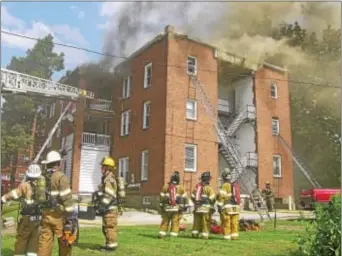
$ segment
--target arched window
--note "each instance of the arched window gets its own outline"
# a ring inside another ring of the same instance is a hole
[[[271,97],[275,99],[279,98],[278,97],[277,85],[276,82],[272,81],[271,84]]]

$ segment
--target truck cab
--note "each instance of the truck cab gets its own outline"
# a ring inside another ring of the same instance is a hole
[[[315,188],[311,189],[302,190],[299,197],[300,199],[300,207],[303,209],[309,210],[313,210],[314,209],[316,204],[324,204],[329,203],[329,202],[333,196],[341,193],[341,189],[319,188]]]

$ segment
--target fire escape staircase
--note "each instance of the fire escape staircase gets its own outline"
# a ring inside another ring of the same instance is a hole
[[[227,134],[229,137],[233,136],[240,126],[245,122],[254,123],[256,116],[256,114],[255,107],[251,105],[247,105],[244,110],[240,112],[229,126],[227,130]]]
[[[196,77],[192,76],[191,79],[193,84],[199,93],[199,101],[203,104],[217,135],[222,144],[221,145],[220,151],[223,155],[231,168],[233,173],[233,181],[238,181],[244,190],[245,189],[248,193],[255,207],[256,208],[262,221],[266,218],[272,219],[268,211],[265,203],[263,199],[259,190],[255,186],[255,181],[250,179],[246,175],[242,175],[245,173],[246,169],[242,162],[237,149],[232,140],[227,130],[225,130],[223,125],[218,117],[217,112],[213,107],[208,98],[201,83]],[[246,118],[244,113],[244,116],[237,117],[236,126],[239,127]],[[235,128],[230,130],[232,131],[238,129]]]

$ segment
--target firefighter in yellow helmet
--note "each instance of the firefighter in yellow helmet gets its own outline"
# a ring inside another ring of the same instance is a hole
[[[211,178],[212,178],[210,172],[204,172],[201,176],[201,182],[197,184],[193,192],[192,193],[191,198],[193,202],[195,207],[194,212],[194,219],[192,233],[192,237],[198,237],[199,235],[204,239],[209,239],[210,217],[210,210],[215,201],[215,193],[213,189],[209,186]]]
[[[163,187],[160,196],[160,203],[162,219],[161,226],[160,224],[159,238],[164,238],[168,232],[170,221],[171,223],[171,227],[170,236],[177,237],[179,232],[179,225],[182,218],[182,214],[188,207],[188,200],[183,186],[179,184],[180,182],[180,175],[178,171],[175,171],[171,177],[170,182]]]
[[[48,198],[44,208],[39,240],[38,256],[51,256],[54,242],[55,234],[58,238],[59,252],[59,256],[71,256],[73,242],[76,240],[77,234],[77,218],[76,218],[74,201],[72,199],[72,192],[70,187],[69,178],[60,170],[61,156],[57,151],[50,151],[47,155],[46,159],[41,163],[46,165],[46,181]]]
[[[40,175],[42,172],[40,166],[37,164],[31,164],[26,171],[26,181],[20,184],[17,188],[2,196],[1,203],[5,203],[11,200],[22,200],[22,207],[20,212],[21,216],[17,229],[17,233],[14,252],[14,255],[20,255],[37,256],[39,234],[38,232],[41,219],[41,213],[40,204],[45,201],[45,186],[44,177]]]
[[[96,200],[98,204],[99,208],[97,209],[103,219],[103,223],[102,230],[106,240],[105,246],[101,246],[101,250],[105,252],[108,251],[112,251],[116,250],[118,246],[117,239],[117,219],[119,214],[122,214],[121,209],[121,201],[125,196],[125,191],[124,182],[122,178],[116,178],[114,174],[115,168],[115,162],[113,158],[109,157],[104,157],[101,163],[102,178],[101,183],[98,190],[96,193]]]
[[[269,212],[274,211],[274,193],[273,193],[271,185],[269,181],[268,180],[265,184],[265,189],[262,190],[262,195],[265,201],[266,201],[266,205]]]

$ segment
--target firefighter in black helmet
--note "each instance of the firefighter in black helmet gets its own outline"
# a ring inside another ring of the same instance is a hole
[[[199,235],[204,239],[209,239],[210,215],[210,211],[211,207],[215,202],[215,193],[213,189],[209,185],[212,177],[209,171],[202,173],[201,178],[201,182],[197,184],[191,196],[193,202],[195,207],[194,212],[194,220],[192,234],[193,237],[198,237]]]

